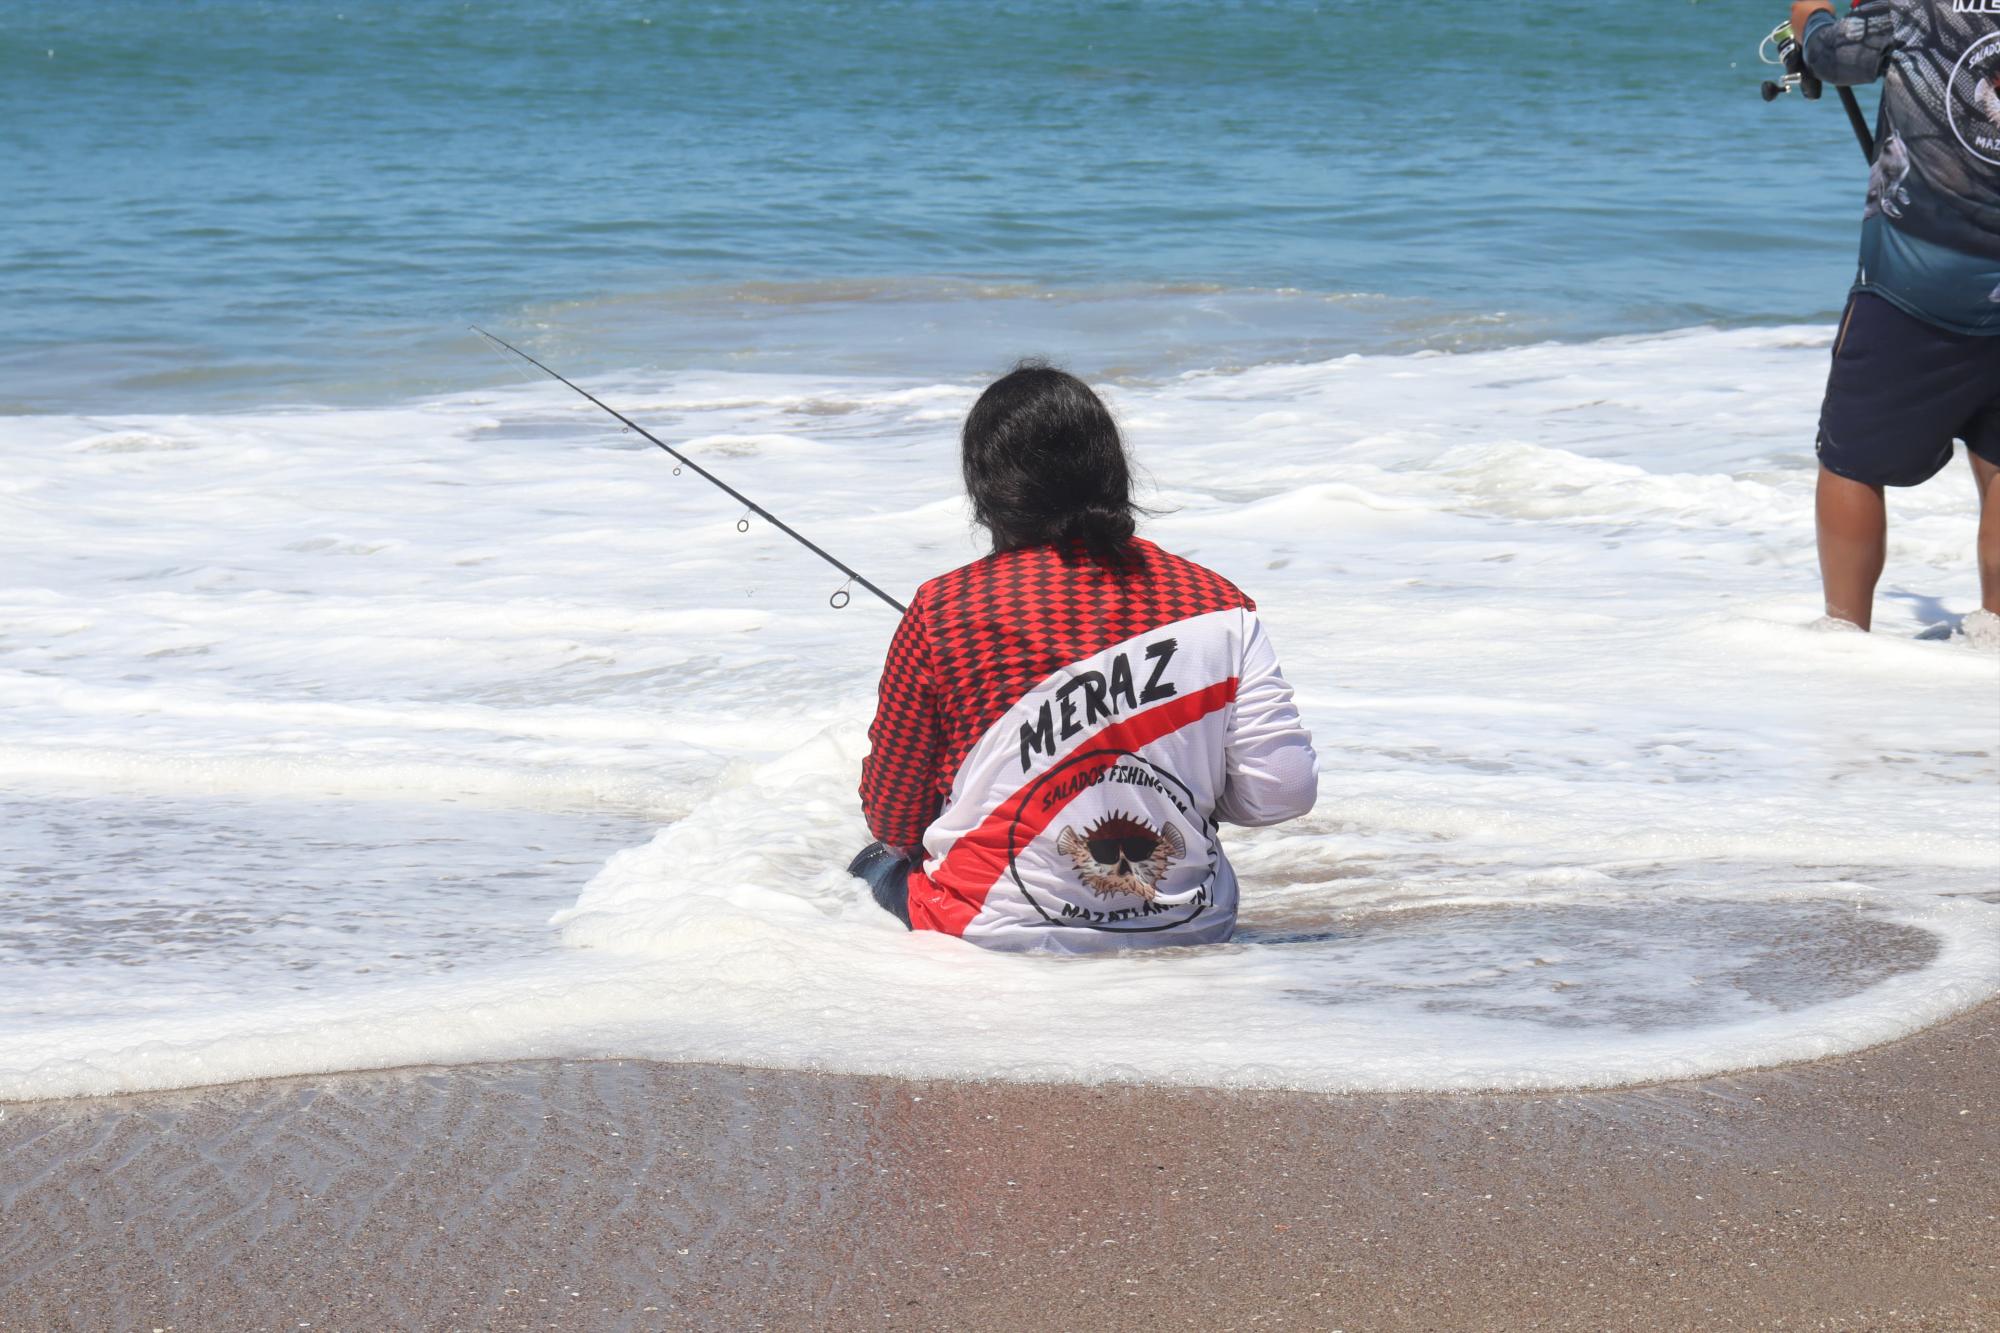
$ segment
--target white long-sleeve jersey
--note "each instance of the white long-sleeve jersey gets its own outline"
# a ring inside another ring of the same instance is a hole
[[[1307,813],[1316,798],[1315,754],[1253,603],[1219,575],[1137,540],[1130,564],[1115,571],[1047,546],[998,554],[925,584],[914,599],[891,649],[861,791],[874,835],[893,846],[922,846],[922,865],[909,879],[912,926],[952,933],[993,949],[1077,952],[1224,941],[1233,931],[1239,889],[1220,838],[1220,823],[1266,825]]]

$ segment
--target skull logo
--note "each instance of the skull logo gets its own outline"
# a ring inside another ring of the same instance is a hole
[[[1057,849],[1070,858],[1083,884],[1102,898],[1126,893],[1152,904],[1159,896],[1159,886],[1172,865],[1186,855],[1186,840],[1178,828],[1170,822],[1161,831],[1134,817],[1113,811],[1078,835],[1074,828],[1066,825],[1056,840]]]

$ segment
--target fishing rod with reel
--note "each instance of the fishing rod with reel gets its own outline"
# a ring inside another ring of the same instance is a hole
[[[1823,81],[1811,73],[1805,62],[1801,39],[1787,21],[1778,25],[1760,43],[1759,56],[1762,63],[1779,68],[1783,71],[1777,79],[1765,79],[1760,86],[1761,97],[1767,103],[1796,90],[1805,100],[1819,100],[1823,94]],[[1836,91],[1857,140],[1867,160],[1873,164],[1877,148],[1871,131],[1852,88],[1836,85]]]
[[[851,600],[850,587],[857,583],[900,614],[908,608],[865,577],[790,526],[768,510],[629,418],[534,357],[482,328],[471,326],[473,331],[540,370],[572,390],[672,457],[676,461],[675,474],[683,468],[691,470],[845,575],[848,581],[829,597],[828,602],[834,609],[843,609]],[[749,518],[748,513],[737,521],[738,532],[749,532]]]

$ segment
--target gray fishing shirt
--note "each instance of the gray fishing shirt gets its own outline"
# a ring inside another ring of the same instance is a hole
[[[2000,336],[2000,0],[1859,0],[1845,19],[1822,10],[1809,21],[1802,41],[1807,65],[1823,81],[1844,87],[1882,80],[1876,159],[1869,179],[1856,290],[1872,291],[1931,324],[1965,333]]]

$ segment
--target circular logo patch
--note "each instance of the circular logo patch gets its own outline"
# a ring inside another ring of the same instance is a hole
[[[1072,754],[1037,778],[1026,792],[1008,836],[1008,869],[1015,886],[1049,925],[1118,932],[1155,932],[1190,922],[1212,906],[1214,868],[1219,858],[1214,826],[1195,808],[1192,793],[1177,777],[1136,753],[1118,749],[1097,749]],[[1032,846],[1031,864],[1053,867],[1064,891],[1059,895],[1033,889],[1021,873],[1020,861]]]
[[[1948,115],[1954,134],[1969,153],[1990,164],[2000,165],[2000,32],[1980,39],[1967,50],[1954,69],[1946,101]]]

